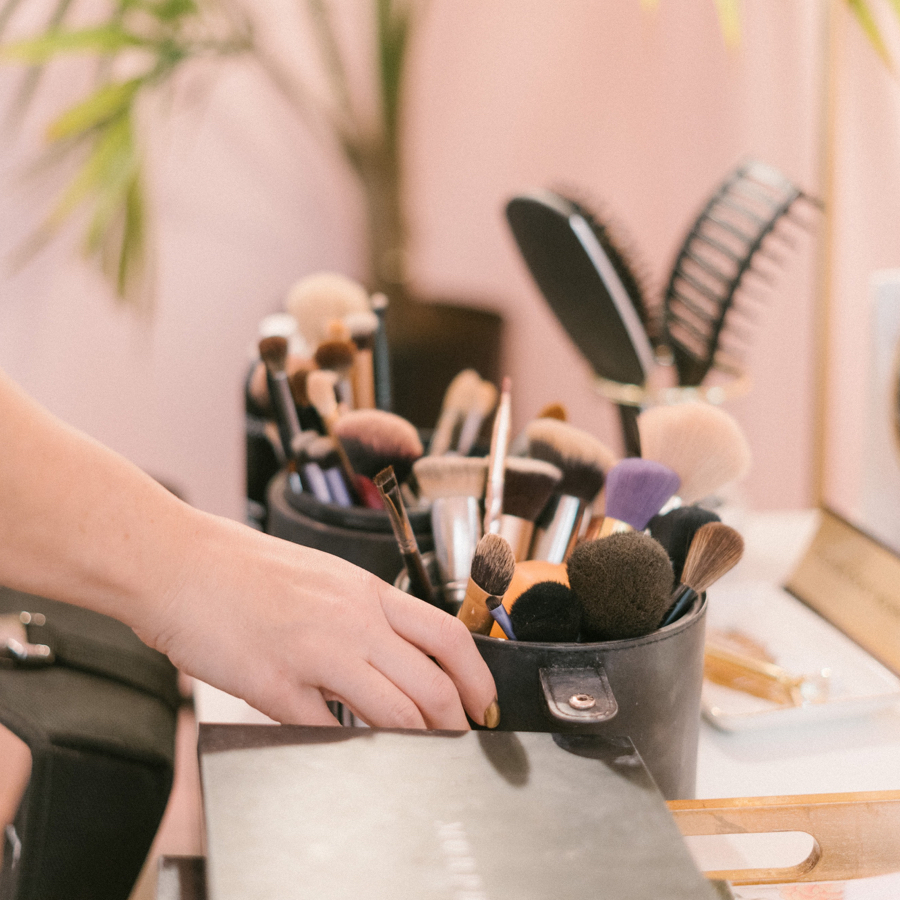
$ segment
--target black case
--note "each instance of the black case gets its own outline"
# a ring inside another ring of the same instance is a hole
[[[0,658],[0,722],[27,744],[32,754],[31,777],[13,823],[6,828],[3,865],[0,875],[0,900],[126,900],[135,884],[167,804],[174,773],[175,728],[180,701],[176,670],[166,657],[145,646],[130,629],[113,619],[73,606],[0,588],[0,615],[16,627],[21,610],[34,615],[24,630],[29,644],[49,646],[53,661],[37,659],[34,665]]]

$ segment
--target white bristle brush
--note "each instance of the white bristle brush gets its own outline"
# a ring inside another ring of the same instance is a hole
[[[652,407],[642,411],[637,418],[643,458],[662,463],[677,473],[681,481],[678,496],[683,504],[692,504],[711,496],[728,484],[745,476],[751,465],[751,452],[743,432],[734,417],[720,407],[702,402],[690,402],[668,406]]]
[[[360,283],[344,275],[333,272],[318,272],[305,277],[296,282],[290,290],[286,300],[287,311],[296,319],[299,332],[308,346],[313,349],[326,338],[328,322],[339,319],[350,313],[370,310],[369,295]]]

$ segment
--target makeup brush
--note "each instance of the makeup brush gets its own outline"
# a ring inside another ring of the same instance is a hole
[[[479,541],[473,557],[470,575],[464,600],[457,615],[473,633],[488,635],[494,620],[487,604],[489,598],[501,599],[508,588],[515,569],[515,561],[512,550],[507,541],[499,535],[487,533]]]
[[[582,542],[572,552],[567,562],[569,582],[582,607],[582,638],[587,641],[618,640],[642,636],[656,629],[671,600],[673,577],[672,567],[667,554],[658,542],[641,532],[615,533],[602,539]]]
[[[528,444],[527,429],[522,429],[511,442],[508,455],[515,456],[526,456],[528,452]],[[547,418],[556,419],[560,421],[568,421],[568,416],[565,407],[559,403],[551,403],[544,407],[535,418]]]
[[[377,332],[379,325],[379,318],[372,309],[347,314],[343,320],[349,330],[350,338],[356,347],[356,352],[351,377],[356,408],[371,409],[376,407],[374,366],[373,357]]]
[[[482,380],[473,395],[471,407],[464,416],[456,443],[456,453],[465,456],[470,453],[481,431],[482,426],[485,420],[494,410],[498,401],[498,391],[495,385],[488,381]]]
[[[602,538],[614,533],[628,530],[643,531],[649,522],[678,489],[680,481],[678,475],[668,467],[652,460],[629,457],[619,462],[607,472],[605,488],[605,515],[597,537]]]
[[[337,376],[335,388],[338,398],[350,409],[354,408],[355,402],[350,375],[352,369],[354,365],[357,351],[356,346],[350,338],[348,329],[344,328],[345,336],[335,337],[331,336],[317,345],[314,355],[314,360],[318,368],[333,371]]]
[[[339,439],[336,437],[335,428],[340,415],[335,390],[337,376],[331,370],[313,370],[307,377],[306,388],[309,399],[320,417],[326,432],[335,440],[335,446],[340,458],[340,463],[350,493],[355,502],[358,498],[356,486],[356,474]]]
[[[333,500],[326,476],[318,463],[310,458],[308,450],[311,443],[321,437],[320,433],[314,430],[302,431],[297,443],[298,448],[296,464],[304,490],[309,493],[322,503],[331,503]]]
[[[515,641],[517,638],[509,614],[503,605],[501,597],[490,595],[485,600],[486,605],[494,621],[501,629],[506,639]]]
[[[503,598],[503,605],[509,613],[520,596],[533,585],[545,581],[554,581],[569,587],[568,575],[564,564],[551,563],[541,560],[524,560],[516,564],[516,568],[508,589]],[[491,636],[499,639],[503,639],[503,633],[499,625],[494,625],[491,631]]]
[[[527,427],[530,456],[551,463],[562,471],[563,476],[551,500],[536,523],[536,531],[531,550],[531,557],[559,563],[564,561],[577,539],[586,512],[603,486],[606,472],[616,463],[616,457],[606,445],[588,433],[566,422],[548,418],[533,420]]]
[[[364,311],[370,309],[368,293],[360,283],[339,273],[325,271],[312,274],[301,279],[292,286],[286,299],[286,309],[296,320],[300,333],[309,348],[315,348],[325,339],[327,324],[350,313]]]
[[[343,507],[349,507],[354,505],[354,499],[346,482],[335,440],[330,436],[319,436],[308,444],[305,449],[306,458],[311,463],[318,465],[324,475],[332,502]]]
[[[687,553],[695,534],[700,527],[710,522],[720,521],[720,517],[713,511],[694,505],[679,507],[653,517],[648,524],[649,532],[667,551],[672,562],[676,581],[680,581]]]
[[[299,368],[289,376],[289,385],[296,409],[301,428],[305,430],[314,430],[320,434],[324,433],[325,428],[321,418],[315,408],[310,402],[306,386],[309,373],[314,370],[311,363]]]
[[[506,459],[510,435],[511,417],[511,380],[509,376],[504,376],[500,393],[500,398],[493,425],[484,502],[484,533],[498,531],[502,514]]]
[[[375,335],[373,353],[373,363],[375,383],[375,393],[376,407],[385,411],[392,411],[392,388],[390,358],[390,349],[387,337],[385,323],[386,315],[389,302],[385,294],[378,292],[371,296],[371,308],[378,318],[378,327]]]
[[[285,457],[289,460],[294,459],[295,451],[293,445],[294,440],[301,430],[287,377],[285,366],[287,358],[288,342],[283,336],[271,336],[259,340],[259,352],[266,369],[269,393]]]
[[[337,419],[334,426],[334,434],[341,442],[355,472],[371,479],[390,464],[393,468],[398,481],[402,484],[407,481],[414,462],[422,456],[424,449],[416,427],[406,419],[393,413],[373,409],[350,410]]]
[[[424,456],[413,463],[413,473],[421,497],[430,503],[430,514],[436,561],[446,605],[455,612],[462,603],[465,595],[475,548],[482,535],[482,524],[480,503],[484,493],[487,471],[487,460],[482,457]]]
[[[736,530],[720,522],[710,522],[698,529],[690,546],[685,562],[680,584],[676,589],[670,605],[660,622],[660,628],[673,623],[688,611],[698,597],[739,562],[743,554],[744,544],[742,537]]]
[[[513,548],[517,563],[528,558],[535,521],[550,499],[562,479],[562,471],[552,464],[542,460],[523,457],[507,457],[504,478],[502,511],[497,532],[506,538]]]
[[[443,455],[450,451],[453,444],[453,437],[460,422],[472,404],[472,400],[481,383],[481,378],[474,369],[464,369],[453,378],[445,391],[439,416],[428,450],[429,455]]]
[[[389,465],[375,476],[374,482],[381,495],[392,526],[409,580],[409,593],[433,605],[440,605],[437,601],[419,549],[415,534],[412,528],[395,474]]]
[[[681,480],[679,495],[684,504],[693,504],[713,494],[727,484],[743,477],[751,466],[751,453],[745,437],[736,420],[722,408],[703,402],[691,402],[667,406],[651,407],[641,412],[637,418],[644,458],[661,462],[676,472]]]
[[[514,603],[509,614],[512,626],[517,640],[532,642],[577,642],[581,626],[581,606],[574,592],[567,586],[555,581],[542,581],[533,585],[521,594]]]

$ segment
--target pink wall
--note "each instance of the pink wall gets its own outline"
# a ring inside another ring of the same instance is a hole
[[[804,187],[815,190],[821,12],[816,1],[759,0],[746,6],[742,47],[730,52],[723,45],[712,3],[662,3],[652,12],[638,3],[540,2],[536,0],[432,0],[414,49],[408,119],[410,210],[415,230],[413,268],[422,291],[449,294],[500,307],[508,321],[507,369],[514,379],[516,421],[519,425],[548,401],[563,400],[574,422],[614,441],[617,437],[608,404],[592,390],[589,374],[530,282],[502,219],[503,203],[516,192],[538,186],[571,185],[614,215],[628,233],[657,289],[691,220],[717,182],[743,157],[754,155],[781,168]],[[242,464],[240,385],[258,317],[277,307],[294,278],[325,267],[362,275],[359,199],[341,166],[313,140],[246,67],[235,66],[227,76],[197,77],[209,93],[204,103],[189,103],[186,87],[175,101],[178,112],[154,139],[153,154],[160,274],[156,317],[149,327],[114,307],[100,279],[73,256],[72,241],[57,244],[24,270],[0,280],[0,364],[52,410],[178,486],[199,506],[241,518]],[[800,234],[797,247],[763,308],[747,362],[755,384],[752,394],[729,406],[746,428],[756,465],[742,492],[753,507],[788,507],[809,503],[814,242]],[[20,187],[19,172],[38,146],[36,120],[23,134],[0,142],[5,201],[0,211],[0,259],[19,242],[45,189]],[[8,96],[14,77],[5,69],[0,76],[0,102]],[[54,92],[67,91],[61,76]]]

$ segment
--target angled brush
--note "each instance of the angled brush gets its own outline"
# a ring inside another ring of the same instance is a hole
[[[616,457],[606,445],[588,433],[568,423],[553,419],[536,419],[527,426],[530,456],[556,466],[562,473],[562,478],[549,502],[537,522],[530,557],[557,563],[563,562],[577,540],[586,512],[603,487],[606,473],[616,462]]]
[[[662,463],[676,472],[681,480],[679,496],[683,503],[692,504],[712,495],[726,485],[745,476],[751,466],[751,452],[743,432],[734,417],[720,407],[704,402],[691,402],[665,406],[652,407],[641,412],[638,421],[645,458]]]
[[[479,541],[474,554],[465,597],[457,615],[473,633],[488,635],[494,621],[488,603],[489,599],[494,598],[501,600],[508,588],[515,570],[515,561],[512,550],[506,540],[500,536],[492,533],[487,533]]]
[[[712,522],[702,526],[696,533],[689,549],[681,578],[681,583],[675,590],[669,607],[660,621],[660,628],[676,621],[688,611],[698,597],[739,562],[743,554],[744,544],[742,537],[736,530],[720,522]]]
[[[614,465],[607,474],[606,483],[604,518],[597,537],[602,538],[617,532],[626,531],[642,532],[650,521],[679,488],[679,477],[673,470],[652,460],[627,458]]]

